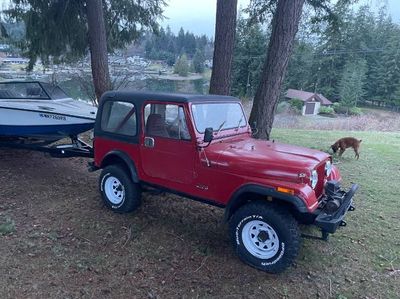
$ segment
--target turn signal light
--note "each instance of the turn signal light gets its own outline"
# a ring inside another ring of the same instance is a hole
[[[289,194],[294,195],[294,190],[292,189],[290,189],[282,187],[277,187],[277,191],[282,193],[286,193]]]

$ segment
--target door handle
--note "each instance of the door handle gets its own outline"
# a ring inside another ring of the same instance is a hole
[[[144,142],[144,146],[149,148],[153,148],[155,143],[154,138],[150,137],[145,137]]]

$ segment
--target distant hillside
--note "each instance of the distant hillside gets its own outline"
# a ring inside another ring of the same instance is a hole
[[[1,37],[6,38],[8,38],[13,41],[18,41],[24,39],[25,35],[25,24],[22,22],[15,23],[11,23],[1,22],[0,25],[1,33]]]

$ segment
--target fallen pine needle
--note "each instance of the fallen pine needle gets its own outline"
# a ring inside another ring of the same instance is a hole
[[[206,261],[208,258],[208,256],[207,256],[202,260],[201,265],[193,272],[195,273],[201,269],[204,265]]]

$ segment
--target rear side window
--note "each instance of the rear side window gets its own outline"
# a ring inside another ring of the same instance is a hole
[[[131,103],[116,101],[109,101],[104,104],[103,109],[101,123],[101,129],[104,131],[117,134],[129,136],[137,136],[137,119],[135,106]]]

